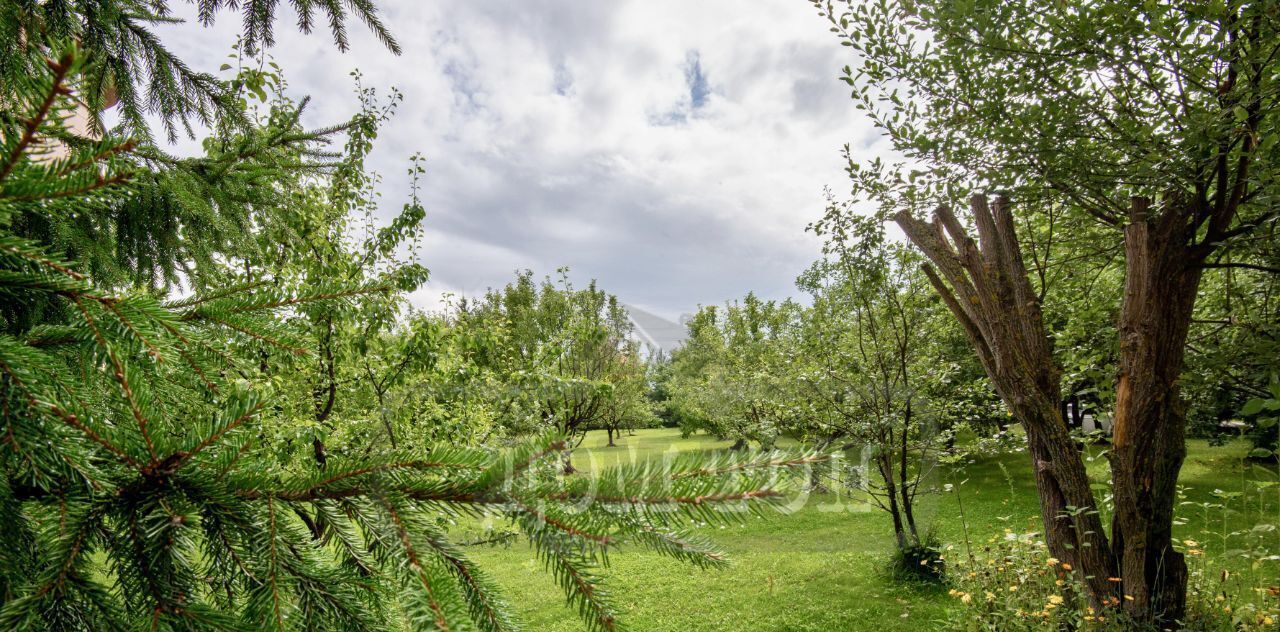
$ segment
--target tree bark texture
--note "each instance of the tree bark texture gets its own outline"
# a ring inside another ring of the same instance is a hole
[[[1029,283],[1007,199],[997,199],[993,210],[982,195],[970,199],[979,240],[975,242],[952,212],[944,207],[937,209],[932,225],[903,212],[895,218],[909,238],[934,265],[925,265],[925,273],[964,330],[1000,397],[1025,430],[1040,502],[1047,543],[1053,556],[1070,564],[1087,588],[1092,604],[1100,607],[1117,599],[1117,587],[1107,579],[1114,576],[1115,563],[1081,457],[1074,444],[1061,411],[1060,373],[1052,354],[1037,295]]]
[[[1125,594],[1133,598],[1124,607],[1133,616],[1165,626],[1174,625],[1185,609],[1186,565],[1182,555],[1171,548],[1171,533],[1178,475],[1185,456],[1185,413],[1178,382],[1184,366],[1184,351],[1202,271],[1197,255],[1187,246],[1195,239],[1180,213],[1164,213],[1157,219],[1148,218],[1148,200],[1135,197],[1131,202],[1130,222],[1125,229],[1126,280],[1119,325],[1120,351],[1111,464],[1116,510],[1112,524],[1112,546]]]
[[[1195,209],[1172,206],[1152,218],[1148,198],[1133,197],[1124,239],[1126,270],[1124,293],[1119,320],[1120,352],[1116,386],[1117,397],[1110,457],[1115,511],[1112,519],[1110,543],[1103,530],[1080,456],[1073,446],[1060,406],[1059,372],[1051,354],[1039,307],[1023,266],[1008,201],[999,197],[992,210],[981,195],[970,200],[980,243],[975,243],[948,208],[939,208],[932,226],[903,212],[895,218],[911,240],[937,267],[926,266],[926,274],[963,327],[1002,399],[1026,430],[1050,552],[1072,563],[1085,581],[1094,604],[1121,606],[1132,619],[1165,628],[1177,627],[1185,612],[1187,569],[1183,555],[1172,549],[1172,530],[1178,474],[1185,456],[1185,409],[1179,390],[1186,342],[1205,259],[1213,244],[1197,243]]]

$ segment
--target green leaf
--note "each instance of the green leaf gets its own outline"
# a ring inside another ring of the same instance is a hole
[[[1244,416],[1251,416],[1256,415],[1261,412],[1267,401],[1259,398],[1254,398],[1245,403],[1240,412]]]

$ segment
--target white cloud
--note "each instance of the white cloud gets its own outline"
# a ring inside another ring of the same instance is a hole
[[[429,160],[424,192],[430,236],[423,256],[434,277],[421,299],[448,291],[471,293],[509,281],[513,269],[531,267],[541,275],[567,264],[580,282],[592,277],[627,302],[672,317],[701,303],[718,303],[753,290],[769,298],[793,294],[792,279],[818,254],[819,242],[803,228],[823,211],[823,187],[846,188],[839,148],[847,141],[866,148],[876,139],[837,78],[847,54],[806,2],[791,0],[610,1],[540,0],[473,1],[381,2],[386,21],[404,48],[403,56],[393,56],[353,24],[351,52],[340,54],[323,31],[306,37],[292,31],[292,16],[282,10],[273,55],[284,69],[293,92],[315,97],[308,123],[316,125],[342,120],[356,108],[347,73],[358,66],[367,85],[399,88],[407,97],[398,115],[381,133],[370,165],[384,175],[383,196],[389,216],[407,193],[404,172],[409,154],[421,150]],[[211,30],[191,24],[165,29],[165,40],[195,65],[215,69],[235,38],[236,20],[229,14]],[[695,59],[706,87],[690,93],[691,64]]]

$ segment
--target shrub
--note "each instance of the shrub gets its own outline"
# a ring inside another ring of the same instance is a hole
[[[958,630],[1043,630],[1066,629],[1105,630],[1139,630],[1143,628],[1123,619],[1119,610],[1110,608],[1096,610],[1084,598],[1083,580],[1077,569],[1050,556],[1039,533],[1017,533],[1007,529],[1003,537],[992,537],[966,560],[954,564],[950,594],[963,606],[955,612],[949,627]],[[1240,574],[1217,566],[1205,558],[1197,541],[1184,540],[1185,554],[1191,559],[1189,576],[1186,630],[1274,630],[1280,619],[1280,589],[1266,585],[1265,574]],[[1274,561],[1276,556],[1259,556],[1253,565]]]
[[[896,580],[926,583],[942,583],[946,577],[946,564],[941,545],[935,534],[929,532],[921,542],[897,548],[890,561],[889,568],[890,575]]]

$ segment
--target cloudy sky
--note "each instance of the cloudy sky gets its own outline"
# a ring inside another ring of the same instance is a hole
[[[589,2],[578,0],[382,0],[378,4],[404,51],[398,58],[353,23],[350,52],[338,53],[326,31],[304,36],[292,30],[293,15],[282,8],[272,56],[283,68],[293,94],[315,97],[306,124],[314,126],[342,121],[356,110],[350,71],[359,67],[365,84],[385,92],[394,85],[406,96],[401,108],[379,137],[370,165],[384,177],[380,190],[387,217],[398,210],[408,193],[405,173],[410,155],[421,151],[428,161],[423,196],[428,213],[428,233],[422,254],[433,278],[413,299],[422,306],[436,306],[444,293],[474,294],[509,281],[517,268],[543,275],[567,265],[578,283],[594,278],[623,301],[672,318],[704,304],[721,303],[752,290],[771,299],[794,295],[793,279],[819,253],[819,241],[803,229],[823,211],[823,186],[847,190],[839,150],[845,142],[873,154],[879,138],[855,109],[838,75],[847,54],[806,0],[616,0]],[[213,72],[228,54],[238,29],[238,16],[228,13],[211,29],[192,23],[162,29],[167,45],[194,65]]]

